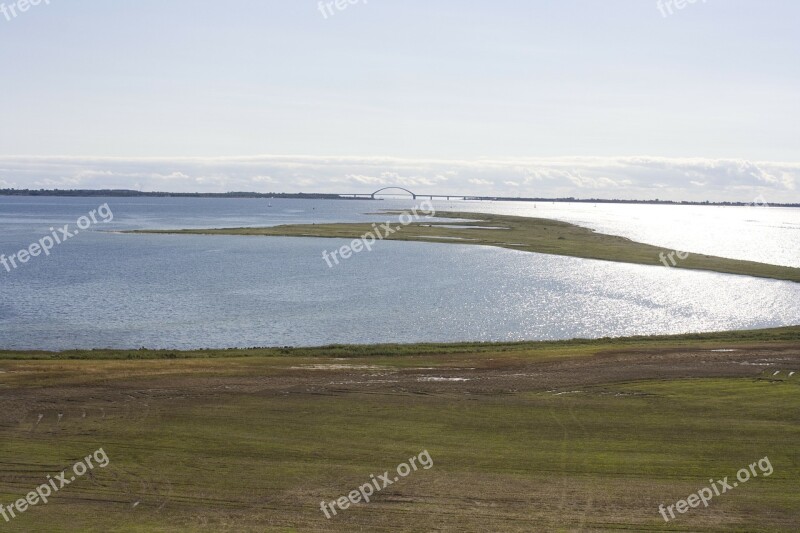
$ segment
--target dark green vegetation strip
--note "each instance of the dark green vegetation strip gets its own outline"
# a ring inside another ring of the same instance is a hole
[[[466,228],[447,227],[452,222],[413,222],[385,238],[391,240],[483,245],[547,254],[665,267],[661,256],[671,250],[636,242],[626,238],[599,233],[587,228],[564,222],[549,219],[459,212],[437,212],[435,217],[466,220],[458,226],[471,226]],[[262,228],[240,228],[173,230],[142,230],[131,233],[145,233],[307,237],[356,239],[374,230],[371,223],[341,223],[337,224],[320,224],[286,225]],[[800,268],[773,265],[692,253],[683,260],[674,255],[675,268],[709,271],[800,282]],[[488,227],[505,229],[482,229]]]
[[[414,344],[338,345],[315,347],[284,347],[280,348],[262,347],[238,349],[164,350],[117,350],[109,349],[75,350],[59,352],[35,351],[0,351],[0,360],[96,360],[226,358],[253,357],[336,357],[349,358],[372,357],[397,357],[413,355],[432,355],[498,353],[530,354],[536,356],[543,354],[572,355],[578,352],[586,354],[618,349],[674,347],[681,346],[701,346],[709,348],[724,347],[731,344],[752,343],[779,343],[800,341],[800,326],[754,330],[655,336],[641,336],[614,338],[498,343],[438,343]]]

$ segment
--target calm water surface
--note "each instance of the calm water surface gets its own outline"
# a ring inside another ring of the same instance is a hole
[[[386,216],[366,215],[381,209],[411,208],[411,200],[373,201],[329,201],[271,200],[228,199],[0,198],[0,252],[9,255],[48,234],[50,226],[74,225],[77,218],[107,201],[114,214],[114,222],[98,225],[57,246],[49,257],[37,257],[9,273],[0,266],[0,347],[14,349],[57,349],[103,347],[195,348],[390,342],[555,339],[756,328],[800,323],[800,284],[743,277],[577,259],[455,244],[383,242],[329,270],[321,254],[344,243],[336,240],[216,236],[124,235],[104,230],[147,228],[254,226],[290,223],[385,220]],[[673,249],[800,266],[800,210],[787,209],[617,205],[436,202],[437,210],[471,210],[556,218]]]

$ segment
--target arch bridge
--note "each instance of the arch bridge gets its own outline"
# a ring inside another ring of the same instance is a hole
[[[417,195],[409,190],[401,187],[387,187],[380,189],[371,194],[371,199],[375,199],[376,195],[388,190],[396,190],[403,191],[411,195],[412,199],[416,199]]]
[[[400,191],[405,194],[395,193],[388,193],[387,196],[403,196],[408,193],[414,200],[419,198],[440,199],[444,199],[448,200],[455,199],[460,199],[464,200],[471,199],[480,199],[476,197],[470,197],[463,195],[443,195],[421,194],[416,194],[409,190],[402,187],[390,186],[378,190],[371,194],[365,193],[357,193],[339,194],[339,196],[343,198],[362,199],[376,199],[376,196],[387,191],[395,190]]]

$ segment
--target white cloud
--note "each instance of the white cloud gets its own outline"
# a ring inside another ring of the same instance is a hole
[[[270,176],[255,176],[251,178],[250,177],[250,181],[254,183],[267,183],[272,184],[277,183],[277,180],[276,180]]]
[[[800,163],[771,162],[722,159],[645,157],[588,157],[460,160],[408,159],[384,157],[261,156],[189,158],[113,158],[0,156],[0,183],[7,188],[133,188],[150,191],[197,192],[255,191],[260,192],[287,192],[368,193],[385,186],[403,186],[418,193],[542,197],[594,197],[601,198],[742,201],[749,202],[761,194],[772,203],[800,202],[797,187]]]

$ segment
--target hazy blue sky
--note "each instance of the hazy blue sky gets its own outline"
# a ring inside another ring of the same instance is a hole
[[[565,192],[575,196],[631,197],[736,198],[747,200],[766,191],[776,201],[799,201],[800,153],[800,2],[794,0],[698,0],[664,17],[655,0],[492,0],[361,0],[324,17],[316,0],[140,0],[132,1],[50,0],[8,19],[0,13],[0,186],[124,186],[176,190],[367,190],[374,184],[402,183],[429,191],[535,195]]]

